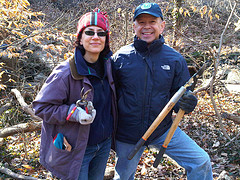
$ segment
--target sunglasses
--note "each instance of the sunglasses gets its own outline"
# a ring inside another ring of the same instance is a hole
[[[85,34],[89,36],[94,36],[95,34],[96,33],[97,33],[97,36],[102,37],[107,36],[107,32],[106,31],[102,31],[98,32],[91,31],[89,30],[90,31],[85,31]]]

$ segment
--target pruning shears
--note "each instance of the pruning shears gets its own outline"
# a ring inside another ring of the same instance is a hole
[[[191,87],[194,78],[199,78],[202,74],[206,67],[205,63],[200,69],[200,70],[193,75],[185,84],[185,85],[180,88],[173,96],[154,121],[142,137],[137,143],[131,151],[128,156],[128,159],[131,160],[147,140],[149,137],[158,126],[163,120],[186,91],[188,87]],[[180,109],[174,121],[173,122],[165,140],[164,143],[161,148],[153,165],[155,167],[157,167],[160,162],[165,151],[174,133],[177,128],[180,121],[184,115],[185,111],[181,109]]]
[[[73,113],[74,113],[77,108],[77,107],[84,106],[85,110],[87,114],[91,114],[93,109],[94,109],[93,103],[92,102],[87,100],[87,97],[89,93],[91,90],[92,89],[88,89],[85,93],[84,90],[84,86],[81,90],[80,95],[81,98],[78,100],[77,101],[75,106],[69,114],[66,119],[69,120],[69,119]]]

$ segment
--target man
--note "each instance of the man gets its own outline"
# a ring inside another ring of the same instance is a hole
[[[160,7],[154,3],[144,3],[137,7],[134,13],[134,22],[133,26],[135,31],[135,37],[133,43],[122,48],[113,55],[114,72],[116,80],[116,86],[118,97],[119,119],[116,137],[116,147],[117,159],[115,175],[114,179],[129,180],[134,179],[134,175],[141,156],[146,146],[154,146],[159,149],[163,143],[170,127],[172,123],[172,110],[163,121],[147,140],[144,147],[141,148],[131,161],[126,158],[130,152],[174,94],[190,77],[186,62],[180,54],[168,46],[164,44],[162,33],[165,27],[165,23]],[[178,164],[185,168],[187,172],[187,176],[189,180],[209,180],[213,179],[210,159],[207,153],[202,149],[188,136],[178,127],[173,137],[167,148],[165,153],[178,162]],[[176,113],[181,107],[187,114],[193,111],[197,103],[197,98],[187,91],[173,109]]]

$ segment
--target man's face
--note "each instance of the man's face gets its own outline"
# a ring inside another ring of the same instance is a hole
[[[136,36],[142,40],[146,41],[149,44],[153,42],[154,40],[158,39],[160,34],[162,34],[163,31],[165,27],[165,21],[161,21],[163,20],[159,17],[155,17],[151,15],[147,14],[140,14],[136,19],[133,26]]]

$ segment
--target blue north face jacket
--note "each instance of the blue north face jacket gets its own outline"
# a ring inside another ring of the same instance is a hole
[[[113,55],[113,70],[115,77],[115,83],[117,92],[118,108],[118,122],[116,139],[123,142],[134,144],[140,139],[152,123],[174,94],[181,86],[185,84],[190,77],[186,62],[179,52],[164,44],[164,39],[161,35],[158,40],[155,40],[149,47],[146,42],[136,38],[135,36],[134,43],[123,47]],[[172,123],[171,114],[172,116],[172,110],[148,139],[148,141],[144,144],[148,145],[151,141],[160,136],[169,129]],[[177,104],[173,109],[178,112]]]

